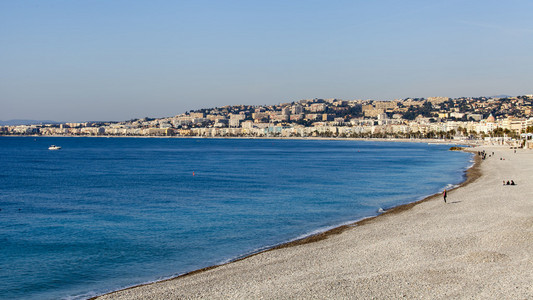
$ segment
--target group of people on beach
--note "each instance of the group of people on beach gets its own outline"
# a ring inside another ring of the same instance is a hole
[[[485,160],[487,157],[487,152],[484,150],[477,152],[478,156],[480,156],[482,160]],[[490,153],[492,154],[488,154],[488,157],[494,156],[494,152]],[[499,159],[502,160],[502,158]]]
[[[482,160],[485,160],[487,156],[487,152],[486,154],[485,150],[481,151],[478,151],[478,156],[480,156]],[[494,154],[494,152],[491,153]],[[489,157],[491,156],[490,154]]]
[[[516,185],[514,181],[512,180],[508,181],[510,180],[507,181],[503,180],[503,185]]]

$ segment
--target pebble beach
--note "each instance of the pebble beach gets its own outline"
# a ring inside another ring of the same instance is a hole
[[[285,245],[227,264],[198,271],[169,280],[134,287],[101,296],[97,299],[273,299],[288,298],[323,299],[327,298],[378,299],[402,298],[419,299],[467,298],[472,299],[533,299],[533,188],[533,151],[499,146],[479,146],[468,151],[485,151],[487,157],[482,161],[477,154],[477,163],[469,172],[467,181],[458,188],[448,191],[446,204],[441,195],[435,195],[419,202],[399,207],[374,218],[338,228],[320,235]],[[503,185],[512,179],[517,185]]]

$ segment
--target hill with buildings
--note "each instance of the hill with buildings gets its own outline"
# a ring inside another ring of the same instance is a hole
[[[307,99],[273,105],[238,105],[199,109],[171,117],[137,119],[120,122],[97,122],[4,126],[0,127],[0,134],[35,135],[91,135],[114,136],[188,136],[211,137],[347,137],[360,138],[364,137],[397,138],[448,138],[475,139],[493,137],[516,139],[521,135],[533,132],[533,95],[496,98],[484,97],[470,97],[450,98],[444,97],[412,98],[390,101],[369,100]]]

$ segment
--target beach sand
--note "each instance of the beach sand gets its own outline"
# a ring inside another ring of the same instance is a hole
[[[449,192],[446,205],[440,195],[431,197],[415,205],[404,206],[389,213],[300,242],[257,254],[238,261],[168,280],[118,291],[102,296],[97,299],[276,299],[285,298],[314,299],[337,298],[364,299],[419,298],[533,299],[533,183],[533,151],[519,150],[515,153],[507,147],[476,147],[474,151],[485,149],[490,156],[471,171],[469,183]],[[514,180],[517,186],[503,186],[502,180]]]

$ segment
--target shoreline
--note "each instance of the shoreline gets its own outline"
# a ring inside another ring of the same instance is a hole
[[[227,262],[210,266],[178,275],[173,277],[140,284],[124,288],[109,292],[89,298],[91,300],[114,295],[121,292],[143,287],[150,286],[160,283],[177,281],[184,278],[199,274],[238,262],[266,253],[282,249],[295,247],[314,243],[328,239],[330,237],[342,234],[345,231],[380,221],[383,217],[402,213],[409,210],[418,205],[437,198],[441,196],[440,192],[425,197],[422,199],[393,207],[374,216],[364,217],[356,221],[351,221],[346,224],[334,227],[330,229],[286,242],[249,254],[245,254],[241,257],[238,257]],[[474,163],[464,171],[465,176],[465,180],[447,191],[450,192],[466,186],[474,182],[483,175],[480,170],[482,161],[480,157],[470,148],[462,149],[463,152],[473,153]],[[412,140],[408,140],[392,139],[394,140],[382,139],[334,138],[309,138],[265,138],[268,139],[301,139],[324,140],[347,140],[364,141],[397,142],[415,142]],[[420,140],[416,142],[425,143],[425,140]],[[450,144],[447,142],[442,142],[442,144]],[[254,138],[258,140],[264,138]]]
[[[295,244],[266,251],[226,264],[169,280],[142,285],[102,295],[97,299],[266,299],[293,298],[389,299],[408,298],[417,299],[528,299],[533,297],[533,201],[533,187],[529,184],[533,178],[533,150],[514,150],[501,146],[484,146],[469,150],[474,153],[480,150],[487,150],[487,158],[473,167],[466,181],[457,188],[449,191],[447,204],[437,194],[373,218],[357,222],[359,226],[329,231],[327,238],[315,237],[315,241]],[[505,185],[505,180],[515,180],[516,186]]]

